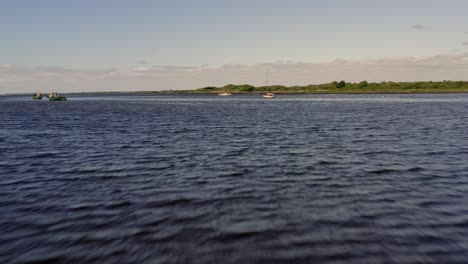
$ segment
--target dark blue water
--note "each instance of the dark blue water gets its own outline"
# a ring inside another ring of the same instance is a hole
[[[32,101],[29,97],[0,97],[0,263],[468,263],[468,95],[284,95],[270,101],[254,95],[223,98],[204,95],[158,95],[70,96],[67,102]]]

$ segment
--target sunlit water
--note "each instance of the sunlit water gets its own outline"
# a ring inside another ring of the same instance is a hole
[[[223,98],[212,95],[70,95],[67,102],[31,101],[30,97],[12,96],[0,98],[0,262],[94,263],[468,263],[468,95],[284,95],[270,101],[257,95],[234,96]]]

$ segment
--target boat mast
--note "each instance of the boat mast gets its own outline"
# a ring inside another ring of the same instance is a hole
[[[269,69],[267,66],[266,79],[266,86],[269,86]]]

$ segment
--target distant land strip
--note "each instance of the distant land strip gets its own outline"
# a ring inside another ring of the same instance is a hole
[[[303,86],[286,86],[280,85],[260,86],[256,87],[248,84],[237,85],[231,84],[220,87],[210,86],[192,90],[165,90],[157,93],[222,93],[226,92],[235,93],[263,93],[267,92],[282,93],[296,93],[327,94],[354,93],[358,94],[387,93],[468,93],[468,81],[446,81],[434,82],[430,81],[414,82],[379,82],[379,83],[363,81],[358,83],[341,81],[322,84],[314,84]]]

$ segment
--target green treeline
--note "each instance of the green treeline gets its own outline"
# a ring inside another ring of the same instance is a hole
[[[420,82],[385,82],[375,83],[364,81],[357,83],[341,81],[324,84],[301,86],[289,86],[289,87],[281,85],[262,86],[256,87],[248,84],[238,85],[231,84],[221,87],[206,87],[194,90],[180,91],[178,92],[193,93],[220,93],[224,92],[239,93],[260,93],[265,92],[288,93],[430,93],[445,92],[449,93],[460,92],[468,92],[468,81],[462,81]]]

